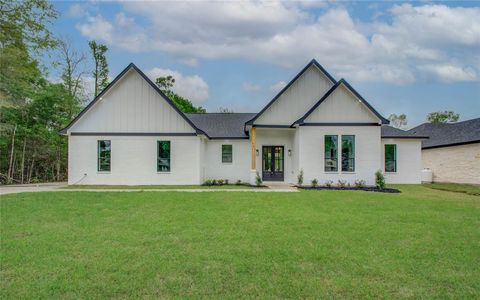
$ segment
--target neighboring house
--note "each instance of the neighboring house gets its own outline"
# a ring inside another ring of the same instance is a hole
[[[427,136],[430,138],[422,142],[422,157],[423,167],[432,170],[433,174],[433,180],[437,182],[448,182],[461,183],[480,184],[480,118],[454,123],[443,123],[439,124],[425,123],[414,128],[408,131],[410,134]]]
[[[175,106],[141,70],[132,63],[116,77],[61,133],[69,137],[69,184],[109,184],[113,185],[168,184],[199,184],[208,179],[227,179],[233,182],[238,180],[253,183],[257,173],[266,181],[296,183],[299,172],[304,171],[305,185],[315,178],[320,182],[344,180],[352,184],[357,180],[363,180],[369,185],[374,185],[376,170],[385,170],[387,183],[421,183],[421,137],[386,125],[390,122],[383,117],[343,79],[336,81],[317,61],[313,60],[258,113],[228,113],[186,114],[179,111]]]

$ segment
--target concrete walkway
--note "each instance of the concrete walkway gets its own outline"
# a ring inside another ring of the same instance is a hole
[[[0,196],[2,195],[26,192],[99,192],[174,192],[299,192],[296,188],[289,185],[281,184],[267,184],[267,188],[225,189],[218,188],[212,189],[201,188],[195,189],[123,189],[89,189],[85,188],[73,189],[75,188],[63,189],[68,185],[64,181],[59,183],[30,184],[20,185],[14,185],[0,186]]]

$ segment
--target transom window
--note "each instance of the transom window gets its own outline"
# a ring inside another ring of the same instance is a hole
[[[111,141],[109,140],[101,140],[97,141],[97,163],[98,167],[97,168],[99,172],[109,172],[111,169]]]
[[[222,145],[222,163],[232,163],[233,159],[233,149],[232,145]]]
[[[169,172],[171,168],[171,157],[170,159],[171,151],[171,145],[170,141],[158,141],[157,144],[157,172]]]
[[[338,151],[338,136],[334,135],[326,135],[325,137],[324,150],[325,155],[324,156],[324,168],[326,172],[333,172],[338,171],[338,163],[337,159]]]
[[[385,172],[396,172],[397,170],[397,149],[396,144],[385,144]]]
[[[342,138],[342,171],[345,172],[354,172],[355,170],[355,136],[351,135],[343,135]]]

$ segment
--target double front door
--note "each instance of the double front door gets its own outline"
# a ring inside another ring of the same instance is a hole
[[[262,179],[266,181],[284,181],[284,146],[262,146]]]

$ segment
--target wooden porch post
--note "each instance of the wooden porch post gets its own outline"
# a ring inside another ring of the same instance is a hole
[[[256,128],[254,127],[252,127],[251,132],[251,170],[256,170]]]

